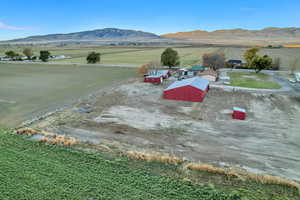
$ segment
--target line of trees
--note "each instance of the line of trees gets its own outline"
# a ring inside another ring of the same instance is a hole
[[[41,61],[46,62],[47,62],[51,56],[51,53],[49,51],[45,51],[45,50],[40,51],[40,53],[39,57],[35,56],[31,48],[24,48],[22,53],[26,56],[28,60],[36,60],[38,57]],[[6,51],[5,54],[8,57],[12,60],[15,61],[22,61],[22,55],[11,50],[10,51]]]

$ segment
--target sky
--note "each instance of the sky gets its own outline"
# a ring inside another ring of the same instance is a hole
[[[5,40],[45,34],[74,32],[112,27],[117,28],[140,30],[160,34],[196,30],[205,30],[210,31],[222,29],[244,28],[247,29],[261,29],[267,27],[300,27],[300,0],[214,0],[121,0],[11,0],[9,1],[1,1],[0,6],[0,40]]]

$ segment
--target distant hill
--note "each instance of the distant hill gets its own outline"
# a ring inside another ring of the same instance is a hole
[[[71,33],[63,34],[58,34],[40,35],[6,41],[1,41],[0,43],[21,44],[81,44],[125,44],[138,43],[136,44],[143,43],[172,43],[177,40],[161,37],[158,35],[152,33],[140,31],[132,30],[128,30],[113,28],[104,28],[106,29],[101,29]]]
[[[114,28],[109,28],[62,34],[58,34],[40,35],[6,41],[0,41],[0,45],[4,44],[33,45],[56,45],[60,46],[69,45],[156,45],[189,44],[201,44],[244,45],[293,44],[300,44],[300,28],[279,28],[272,27],[259,30],[233,29],[225,30],[218,30],[210,32],[201,30],[186,32],[182,32],[166,34],[160,36],[153,33],[133,30],[129,30]]]
[[[210,32],[201,30],[192,31],[188,32],[183,32],[173,33],[161,35],[161,37],[182,39],[198,43],[224,44],[272,44],[295,43],[300,43],[300,28],[279,28],[272,27],[259,30],[234,29],[224,30],[218,30]]]

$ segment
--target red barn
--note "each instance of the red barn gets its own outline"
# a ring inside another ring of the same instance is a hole
[[[235,107],[233,109],[233,113],[232,115],[233,119],[244,120],[246,119],[246,110],[241,108]]]
[[[150,76],[145,76],[144,78],[144,82],[148,83],[159,84],[163,82],[163,77],[160,75],[148,75]]]
[[[209,81],[201,78],[199,77],[193,77],[193,78],[181,80],[182,81],[177,81],[172,84],[167,88],[164,91],[163,97],[164,99],[175,100],[185,101],[194,102],[202,102],[204,99],[209,89]]]

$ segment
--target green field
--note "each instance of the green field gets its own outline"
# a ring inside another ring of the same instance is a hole
[[[136,75],[136,69],[89,66],[54,65],[6,64],[0,64],[0,124],[4,126],[14,126],[26,119],[38,114],[61,106],[88,94],[110,85],[115,82],[127,79]]]
[[[21,136],[12,135],[9,131],[0,130],[0,199],[11,200],[21,199],[36,200],[71,199],[82,200],[101,199],[105,200],[112,199],[120,200],[149,199],[165,200],[169,199],[176,200],[193,200],[197,199],[206,200],[287,200],[298,199],[298,192],[294,189],[290,189],[284,186],[266,185],[246,181],[236,180],[231,180],[227,177],[212,174],[197,172],[192,176],[184,179],[184,176],[191,176],[193,172],[188,173],[184,175],[182,169],[178,168],[174,165],[170,165],[152,162],[144,162],[121,157],[112,153],[98,152],[90,153],[84,152],[70,148],[44,144],[26,139]],[[192,179],[200,183],[210,183],[210,185],[195,184]]]
[[[263,73],[245,72],[227,72],[231,79],[230,80],[231,86],[235,86],[242,87],[250,88],[269,89],[279,89],[282,87],[281,86],[270,78],[269,75]]]
[[[48,50],[54,55],[62,55],[71,56],[73,59],[61,60],[54,62],[77,63],[86,63],[86,57],[89,52],[94,51],[102,53],[101,63],[108,64],[136,64],[140,65],[152,61],[159,61],[161,54],[166,47],[99,47],[31,47],[36,55],[38,55],[40,50]],[[242,59],[242,55],[243,55],[247,48],[233,47],[193,47],[174,47],[179,53],[181,60],[181,66],[199,64],[203,63],[201,58],[204,53],[208,53],[216,51],[223,52],[225,53],[227,59]],[[300,55],[300,48],[284,48],[274,49],[262,48],[260,52],[261,55],[267,54],[274,58],[277,57],[281,58],[281,63],[282,69],[288,69],[291,62]],[[5,51],[12,50],[22,54],[23,47],[0,47],[0,55],[4,55]]]

